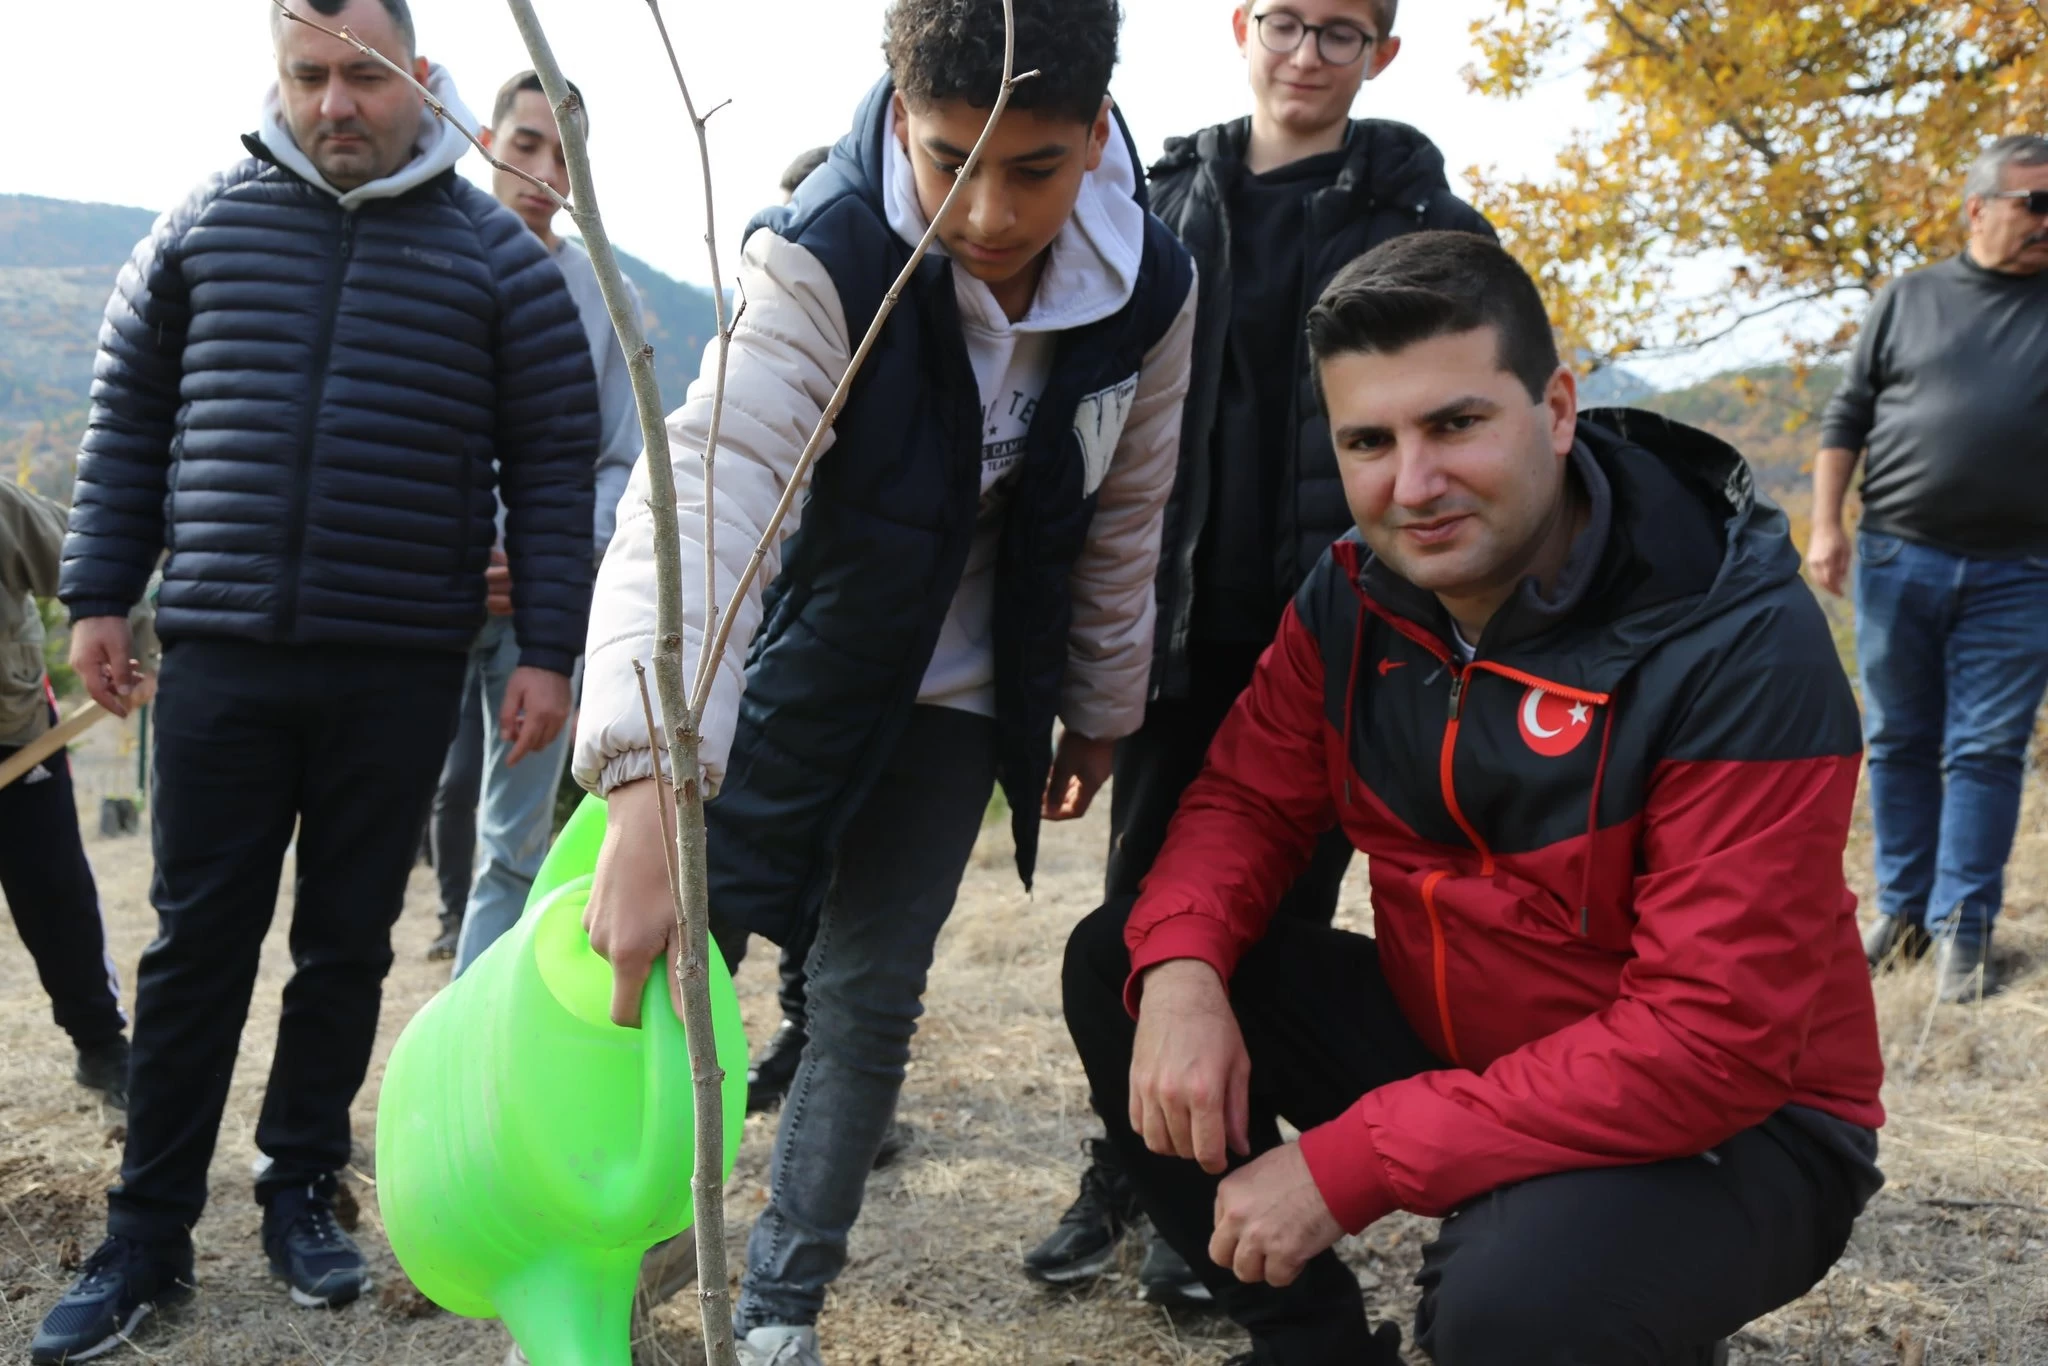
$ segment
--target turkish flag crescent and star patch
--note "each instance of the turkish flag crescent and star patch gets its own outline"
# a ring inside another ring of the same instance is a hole
[[[1533,687],[1526,692],[1519,709],[1518,724],[1523,741],[1538,755],[1555,759],[1571,753],[1592,733],[1595,708],[1589,703],[1555,695]]]

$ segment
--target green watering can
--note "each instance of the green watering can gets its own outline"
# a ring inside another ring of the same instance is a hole
[[[627,1030],[610,1023],[611,969],[590,948],[581,922],[606,821],[602,801],[588,797],[560,836],[538,875],[521,921],[407,1024],[387,1063],[377,1113],[378,1200],[390,1244],[407,1276],[432,1301],[461,1316],[502,1318],[534,1366],[630,1366],[630,1308],[644,1252],[692,1224],[693,1094],[683,1026],[676,1017],[663,971],[651,975],[642,1004],[643,1028]],[[724,1079],[724,1166],[728,1178],[743,1129],[747,1054],[734,987],[719,953],[709,954],[714,1027]]]

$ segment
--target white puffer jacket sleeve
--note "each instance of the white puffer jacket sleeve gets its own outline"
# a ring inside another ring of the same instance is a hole
[[[1103,479],[1088,539],[1071,572],[1072,623],[1060,714],[1065,727],[1094,739],[1118,739],[1135,731],[1144,719],[1153,659],[1156,613],[1155,582],[1160,552],[1164,511],[1176,475],[1184,401],[1188,387],[1198,285],[1194,281],[1173,324],[1145,358],[1109,469]]]
[[[714,466],[718,602],[728,598],[794,471],[794,465],[852,355],[842,304],[826,269],[807,251],[763,229],[752,234],[743,253],[740,274],[746,306],[732,341],[722,429]],[[619,508],[617,531],[598,573],[591,613],[574,771],[580,784],[602,795],[655,772],[657,744],[646,727],[634,662],[650,666],[655,646],[656,593],[649,477],[644,456],[635,465]],[[699,378],[667,423],[681,531],[684,635],[682,655],[686,685],[696,668],[705,617],[703,446],[708,433],[716,362],[716,343],[707,348]],[[802,506],[796,504],[742,603],[707,702],[700,755],[707,795],[716,792],[726,770],[744,677],[747,646],[762,617],[762,589],[780,571],[779,544],[796,531]]]

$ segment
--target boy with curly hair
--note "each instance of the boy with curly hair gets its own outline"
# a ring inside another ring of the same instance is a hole
[[[810,1039],[781,1114],[769,1203],[752,1233],[737,1316],[745,1361],[797,1366],[819,1361],[814,1323],[845,1256],[870,1163],[892,1119],[930,962],[995,785],[1007,795],[1020,875],[1031,880],[1040,821],[1078,818],[1108,774],[1113,742],[1140,724],[1150,675],[1160,522],[1176,464],[1196,297],[1191,259],[1147,209],[1136,153],[1107,95],[1121,17],[1116,0],[1017,0],[1015,69],[1040,73],[1021,86],[877,344],[768,563],[767,587],[738,603],[735,637],[752,643],[724,660],[703,721],[714,933],[730,959],[754,932],[782,942],[818,916],[808,967]],[[717,477],[719,595],[733,586],[858,340],[974,145],[999,92],[1005,28],[1001,0],[892,0],[886,22],[889,74],[867,97],[827,163],[749,227],[741,274],[748,306],[733,343]],[[609,827],[589,910],[592,944],[613,963],[615,1019],[634,1023],[646,976],[673,947],[655,785],[670,778],[659,737],[648,735],[632,665],[655,652],[653,546],[645,466],[635,471],[593,606],[577,776],[609,800]],[[702,378],[669,421],[687,565],[698,564],[711,385]],[[694,659],[706,615],[702,582],[686,572],[684,657]]]

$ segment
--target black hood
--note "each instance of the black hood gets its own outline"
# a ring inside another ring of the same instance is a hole
[[[1546,599],[1531,579],[1495,614],[1479,644],[1484,653],[1513,660],[1546,678],[1590,691],[1609,692],[1656,645],[1797,579],[1800,563],[1784,512],[1759,491],[1747,462],[1726,442],[1646,410],[1592,409],[1580,415],[1573,469],[1594,510],[1553,593]],[[1365,549],[1361,541],[1355,550],[1360,584],[1383,606],[1449,639],[1450,620],[1435,597],[1402,579]]]
[[[1419,208],[1432,194],[1450,191],[1442,153],[1429,138],[1411,126],[1393,120],[1352,120],[1346,142],[1347,158],[1332,188],[1340,192],[1362,193],[1372,200],[1393,207]],[[1161,157],[1149,174],[1154,180],[1206,162],[1227,175],[1241,174],[1251,131],[1250,116],[1209,127],[1191,136],[1170,138]]]

